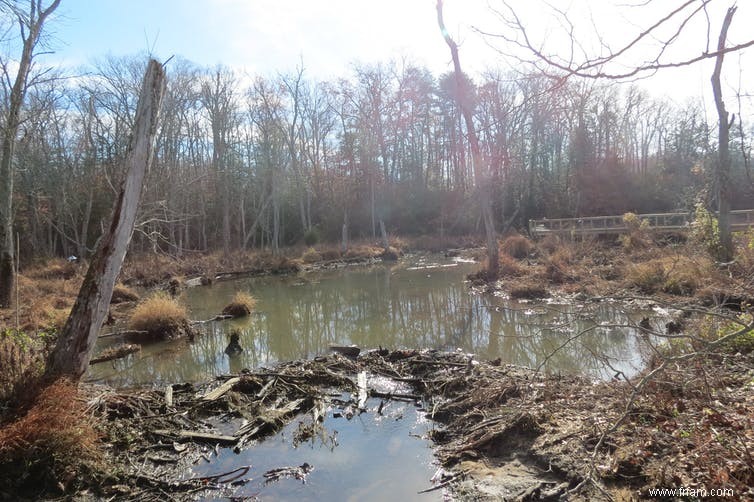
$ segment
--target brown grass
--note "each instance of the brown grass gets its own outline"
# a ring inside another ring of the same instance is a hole
[[[524,270],[520,264],[510,256],[506,254],[501,254],[499,257],[499,277],[518,277],[524,274]]]
[[[548,295],[546,288],[542,284],[529,282],[524,282],[513,285],[510,289],[509,294],[511,299],[537,299],[546,298]]]
[[[78,399],[76,385],[67,380],[61,380],[43,389],[31,407],[19,418],[0,429],[0,485],[9,488],[17,494],[24,493],[36,495],[49,490],[70,489],[92,481],[88,478],[95,469],[101,458],[97,447],[98,435],[87,415],[84,403]]]
[[[133,289],[125,285],[121,284],[116,284],[114,287],[110,304],[111,303],[115,304],[120,303],[138,301],[140,297],[137,292]]]
[[[132,330],[145,331],[153,338],[169,338],[177,335],[180,331],[188,326],[187,310],[183,305],[164,292],[157,292],[136,307],[130,318],[129,325]]]
[[[238,291],[230,303],[223,308],[222,314],[226,315],[230,315],[234,317],[241,317],[249,315],[252,311],[256,303],[256,299],[248,293],[243,291]]]
[[[314,247],[310,247],[304,251],[304,252],[301,256],[301,260],[305,263],[309,264],[318,262],[323,260],[322,256]]]
[[[680,255],[671,255],[634,264],[628,267],[626,275],[626,282],[629,287],[634,287],[647,295],[661,291],[669,294],[687,296],[693,295],[701,285],[702,281],[709,281],[713,279],[715,274],[708,258],[699,256],[696,260]]]
[[[503,240],[503,241],[500,245],[500,251],[514,258],[519,259],[525,258],[534,251],[535,247],[526,237],[519,235],[511,235]]]
[[[79,271],[85,271],[85,268],[76,263],[70,262],[61,258],[51,259],[43,264],[24,271],[24,275],[32,279],[57,279],[68,280],[80,274]]]

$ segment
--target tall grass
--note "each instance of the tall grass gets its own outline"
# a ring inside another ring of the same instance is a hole
[[[150,335],[159,336],[166,333],[168,334],[188,325],[188,320],[187,311],[185,307],[165,292],[157,292],[137,306],[131,316],[129,323],[130,329],[148,332]]]

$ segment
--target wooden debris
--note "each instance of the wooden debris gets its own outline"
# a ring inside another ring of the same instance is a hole
[[[147,331],[137,330],[125,330],[103,334],[98,336],[98,338],[106,338],[120,336],[124,336],[145,335],[149,333]]]
[[[277,481],[282,478],[292,477],[305,483],[307,475],[313,470],[313,466],[305,462],[305,463],[297,467],[286,467],[269,470],[263,474],[266,483]]]
[[[358,409],[364,409],[366,404],[367,396],[368,398],[366,371],[358,372],[357,378],[358,394]]]
[[[210,433],[197,431],[181,430],[176,431],[165,429],[160,429],[152,431],[155,434],[168,437],[177,437],[181,439],[186,439],[201,442],[207,442],[224,444],[228,445],[232,445],[237,442],[237,438],[233,436],[229,436]]]
[[[164,396],[166,405],[170,407],[174,406],[173,405],[173,390],[172,385],[167,385],[165,391]]]
[[[98,356],[93,358],[89,361],[89,365],[122,358],[141,350],[141,345],[135,344],[125,344],[108,349]]]
[[[361,351],[360,347],[352,346],[335,346],[333,345],[329,347],[330,351],[341,354],[342,355],[354,359],[358,357]]]
[[[202,396],[200,397],[204,401],[212,401],[216,400],[222,396],[227,392],[232,389],[233,386],[242,379],[239,377],[235,377],[228,380],[218,387]]]

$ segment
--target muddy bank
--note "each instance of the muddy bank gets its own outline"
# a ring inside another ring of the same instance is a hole
[[[186,478],[186,469],[225,448],[243,450],[298,417],[309,416],[308,425],[297,432],[304,439],[320,432],[316,429],[327,406],[346,418],[382,411],[364,409],[365,398],[411,401],[438,424],[430,434],[437,447],[436,454],[442,466],[428,486],[458,500],[629,500],[647,498],[653,488],[722,489],[735,500],[754,496],[754,466],[749,452],[754,451],[754,383],[754,355],[718,353],[688,360],[658,374],[629,402],[636,382],[595,382],[576,377],[549,376],[524,368],[477,361],[471,355],[432,351],[374,350],[352,359],[336,354],[223,377],[209,386],[173,385],[159,390],[123,391],[93,387],[85,388],[89,408],[103,434],[102,445],[107,455],[108,474],[88,489],[102,496],[128,500],[163,500],[165,491],[180,500],[232,495],[237,487],[265,475],[248,465],[219,476]],[[390,378],[398,391],[384,392],[367,385],[369,375]],[[283,469],[302,468],[290,475],[307,475],[303,466],[279,466]]]

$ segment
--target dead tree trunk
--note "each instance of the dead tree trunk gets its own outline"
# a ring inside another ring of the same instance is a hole
[[[718,222],[720,245],[717,258],[723,262],[730,262],[733,258],[733,248],[730,221],[730,168],[729,135],[733,119],[729,115],[722,97],[721,74],[728,30],[737,7],[733,6],[729,8],[724,19],[718,42],[716,61],[714,71],[711,79],[718,118],[718,160],[716,172],[718,212]]]
[[[152,158],[161,105],[165,90],[165,76],[163,68],[157,61],[151,60],[146,71],[137,108],[133,131],[125,161],[127,172],[114,207],[111,225],[102,236],[71,313],[49,358],[46,375],[52,379],[65,375],[77,380],[83,375],[88,365],[96,338],[107,313],[113,287],[122,265],[133,230],[145,175]]]
[[[481,213],[486,235],[488,260],[487,273],[489,277],[497,277],[499,270],[499,254],[492,207],[490,179],[488,170],[484,168],[482,156],[474,123],[469,98],[462,95],[465,89],[464,77],[461,68],[458,52],[458,47],[446,29],[443,18],[443,10],[442,0],[437,0],[437,17],[440,30],[450,50],[454,66],[454,74],[457,91],[456,98],[466,126],[472,157],[472,165],[478,197],[481,208]]]

